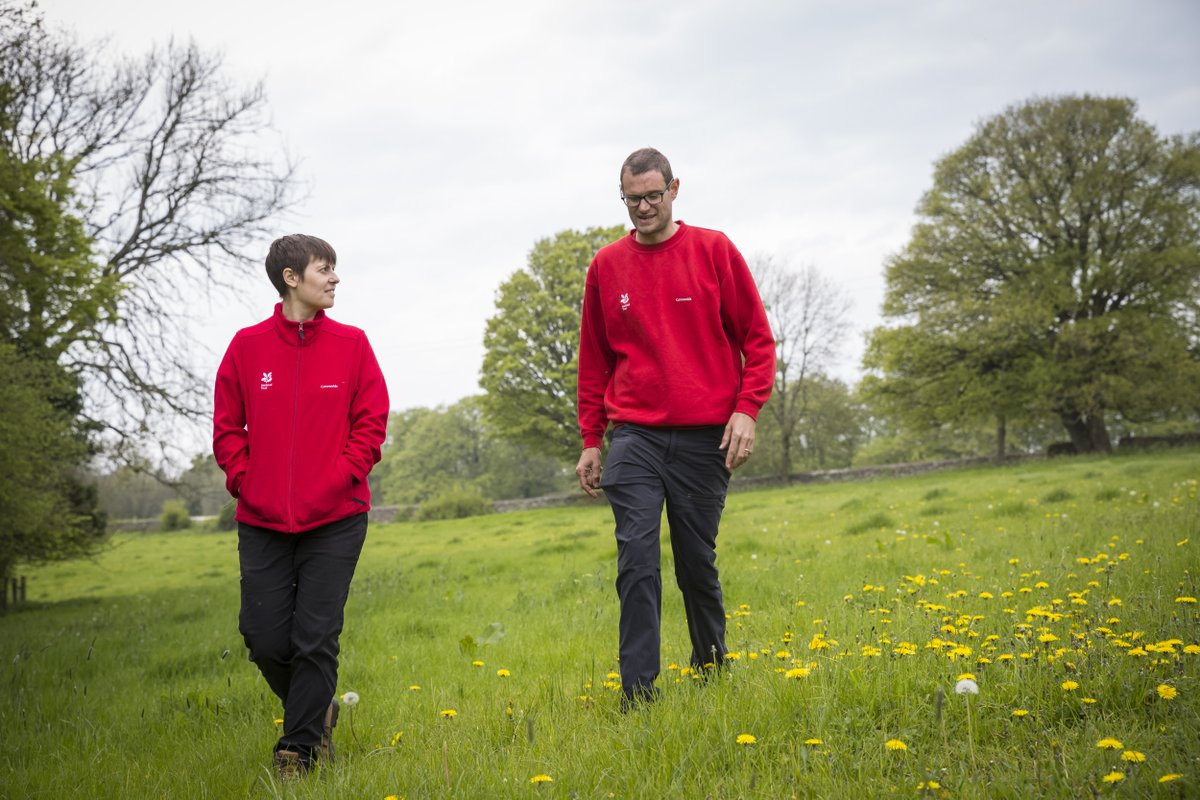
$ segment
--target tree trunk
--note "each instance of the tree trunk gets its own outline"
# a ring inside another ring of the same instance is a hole
[[[781,437],[780,475],[785,483],[790,482],[791,466],[791,457],[790,453],[791,445],[791,433],[789,431]]]
[[[1089,415],[1076,412],[1060,412],[1060,418],[1071,439],[1077,453],[1109,453],[1113,450],[1102,412]]]
[[[1006,456],[1006,444],[1007,434],[1006,419],[1004,415],[998,415],[997,422],[997,431],[996,436],[997,448],[996,453],[997,459],[1002,461]]]

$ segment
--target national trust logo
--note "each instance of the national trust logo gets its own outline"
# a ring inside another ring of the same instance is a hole
[[[629,293],[621,293],[619,299],[621,311],[628,311],[630,307],[630,302]]]
[[[263,390],[267,390],[272,386],[273,376],[273,372],[263,372],[262,375],[260,387]]]

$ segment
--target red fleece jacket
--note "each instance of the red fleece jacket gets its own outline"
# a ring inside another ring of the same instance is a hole
[[[775,345],[763,305],[746,261],[723,233],[680,223],[671,239],[656,245],[638,244],[633,233],[599,250],[588,269],[583,306],[578,367],[578,416],[584,447],[599,447],[608,423],[633,423],[658,427],[692,427],[726,424],[735,410],[755,418],[772,390],[775,374]]]
[[[238,500],[237,521],[290,533],[302,532],[370,509],[368,474],[381,455],[389,410],[389,399],[383,376],[364,331],[327,318],[323,311],[303,324],[286,320],[278,303],[272,318],[236,333],[216,374],[213,449],[218,465],[227,473],[226,487]]]

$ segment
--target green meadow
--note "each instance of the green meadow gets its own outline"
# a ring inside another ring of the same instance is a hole
[[[0,618],[0,796],[15,798],[388,798],[1195,797],[1200,795],[1200,452],[1174,450],[1134,455],[1041,461],[870,481],[735,492],[729,498],[717,548],[729,619],[727,669],[702,682],[686,668],[690,648],[667,545],[663,546],[663,694],[659,703],[622,714],[616,672],[617,610],[611,516],[602,504],[447,521],[372,526],[352,591],[344,630],[339,691],[358,693],[336,730],[337,762],[285,787],[268,769],[280,708],[247,658],[239,635],[236,536],[223,532],[117,535],[100,557],[29,570],[29,604]]]

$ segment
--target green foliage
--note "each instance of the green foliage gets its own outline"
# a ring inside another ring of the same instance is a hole
[[[622,715],[615,680],[618,612],[610,509],[599,504],[450,521],[371,526],[349,599],[337,692],[356,691],[362,700],[340,718],[335,765],[292,787],[281,787],[268,776],[280,705],[249,662],[238,633],[237,537],[213,533],[122,534],[94,560],[48,565],[30,573],[30,606],[0,619],[0,656],[8,689],[0,694],[0,730],[31,733],[6,737],[4,793],[14,797],[203,797],[414,798],[937,797],[968,798],[1185,797],[1195,795],[1200,734],[1200,662],[1197,605],[1175,600],[1193,596],[1200,513],[1195,450],[1107,458],[1089,457],[849,484],[807,485],[729,495],[718,550],[733,657],[719,678],[701,683],[685,672],[690,647],[682,602],[671,581],[670,549],[664,541],[663,697],[652,707]],[[879,511],[896,521],[886,532],[839,535],[846,525]],[[1076,498],[1055,510],[1038,506],[1038,496],[1061,485]],[[980,694],[955,695],[957,676],[970,672]],[[1022,516],[995,516],[992,509],[1005,502],[1032,509]],[[1116,752],[1096,747],[1109,736],[1124,743]],[[1121,760],[1125,750],[1144,754],[1145,762]],[[1102,781],[1116,770],[1125,777],[1116,787]],[[926,517],[932,496],[945,512]],[[905,751],[887,750],[890,738],[906,742]],[[1160,684],[1177,690],[1170,701],[1157,692]]]
[[[159,519],[160,523],[160,530],[167,532],[188,529],[191,525],[191,519],[186,505],[183,500],[174,499],[164,501]]]
[[[872,332],[864,364],[874,372],[862,386],[882,410],[918,427],[1051,417],[1061,423],[1080,452],[1110,449],[1107,415],[1117,412],[1130,421],[1194,413],[1200,386],[1200,359],[1197,354],[1200,295],[1200,136],[1162,138],[1137,115],[1133,100],[1068,96],[1028,101],[982,123],[965,145],[936,164],[933,186],[918,206],[921,219],[905,249],[888,263],[884,311],[892,324]]]
[[[421,505],[417,517],[421,520],[437,520],[456,519],[487,514],[492,512],[492,505],[476,486],[460,485],[444,489],[436,495]]]
[[[372,474],[380,488],[379,496],[382,503],[401,505],[421,504],[444,492],[466,485],[474,486],[484,498],[493,499],[539,496],[566,488],[561,452],[558,459],[530,453],[525,447],[498,438],[481,412],[481,397],[468,397],[446,408],[417,408],[393,413],[389,421],[389,431],[381,462]]]
[[[21,355],[15,346],[0,341],[0,477],[0,580],[9,576],[16,563],[35,563],[92,553],[104,534],[104,518],[95,512],[95,494],[79,484],[74,467],[88,455],[87,446],[75,426],[75,418],[69,407],[76,385],[55,364]]]
[[[484,389],[483,410],[497,434],[534,452],[560,459],[564,453],[577,453],[581,445],[576,413],[577,351],[586,271],[596,250],[628,233],[622,226],[608,228],[591,228],[582,232],[568,230],[538,241],[529,254],[527,266],[518,270],[500,286],[495,302],[497,313],[488,320],[484,336],[485,354],[480,373],[480,386]]]

